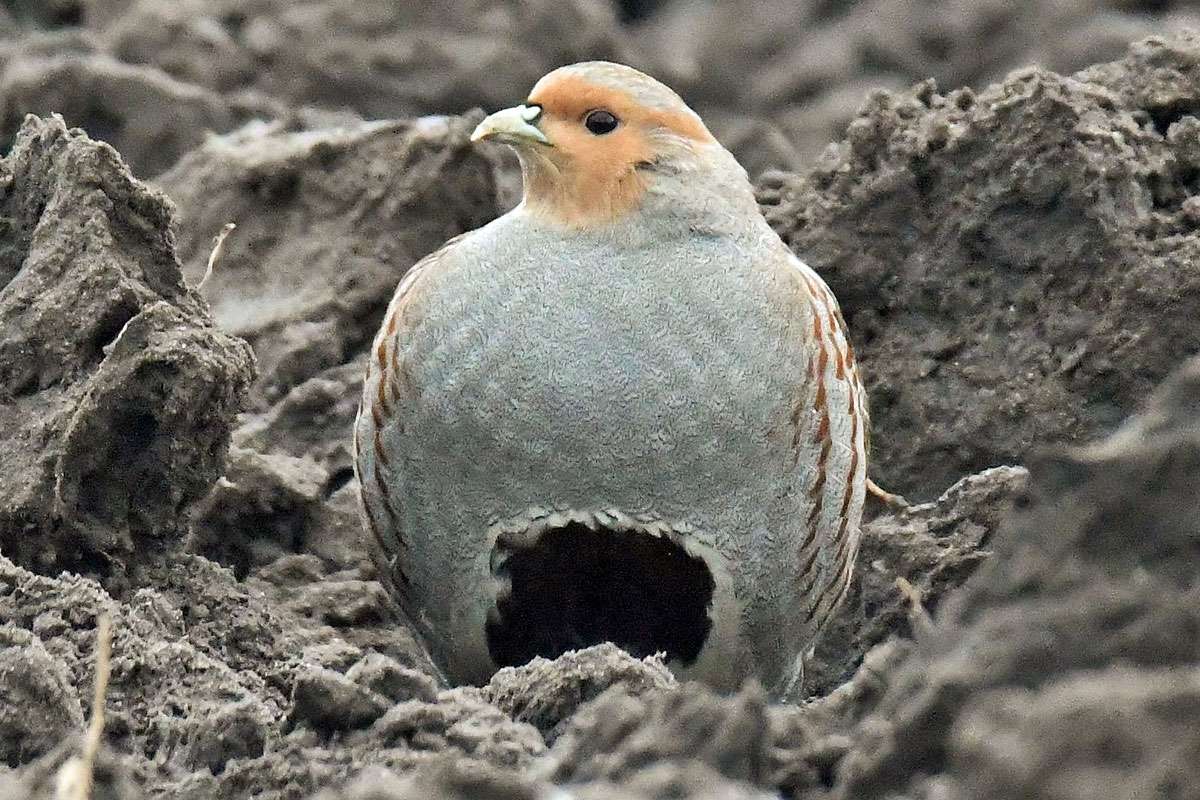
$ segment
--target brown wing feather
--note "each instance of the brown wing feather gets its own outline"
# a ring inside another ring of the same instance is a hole
[[[443,247],[422,259],[409,269],[397,287],[372,347],[364,376],[363,391],[354,427],[354,468],[359,481],[360,513],[370,537],[368,545],[381,576],[402,600],[409,580],[402,564],[407,545],[400,523],[400,496],[393,486],[395,468],[383,440],[383,431],[396,418],[402,396],[411,396],[413,389],[402,351],[402,341],[406,330],[411,326],[410,311],[420,294],[421,278],[434,271],[464,234],[447,241]]]
[[[816,273],[794,257],[791,261],[810,303],[814,359],[810,377],[815,388],[805,387],[802,402],[809,403],[818,420],[814,433],[815,459],[809,493],[812,504],[807,521],[808,531],[801,544],[802,593],[807,599],[805,622],[819,629],[827,621],[848,589],[858,548],[862,492],[865,488],[868,418],[865,392],[843,318],[834,295]],[[848,450],[848,458],[831,458],[838,430],[849,430],[836,442]],[[820,549],[832,554],[829,560],[816,558]],[[817,568],[824,561],[829,567]]]

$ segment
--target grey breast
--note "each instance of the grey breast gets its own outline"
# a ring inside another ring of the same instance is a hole
[[[498,655],[482,635],[486,620],[497,611],[496,525],[549,510],[610,511],[694,531],[685,545],[706,548],[709,571],[729,573],[700,609],[728,642],[704,641],[707,655],[695,659],[712,683],[736,682],[758,657],[741,655],[739,604],[749,584],[780,568],[803,519],[790,502],[809,477],[796,472],[789,418],[809,364],[803,332],[809,324],[804,307],[778,302],[795,276],[763,267],[763,243],[718,236],[654,237],[653,247],[641,247],[633,237],[558,232],[506,217],[461,240],[414,290],[420,303],[396,341],[409,386],[383,436],[393,457],[391,494],[410,549],[402,556],[413,584],[408,603],[456,679],[485,680]]]
[[[482,478],[478,510],[493,514],[515,513],[526,504],[581,504],[651,510],[668,516],[692,513],[729,491],[729,472],[756,469],[778,444],[767,435],[803,378],[806,353],[795,352],[800,338],[785,331],[802,320],[767,314],[776,275],[756,267],[741,243],[720,237],[655,242],[652,248],[633,247],[617,238],[573,234],[501,224],[480,232],[422,292],[428,306],[405,348],[420,395],[410,412],[411,446],[426,450],[430,482],[449,481],[457,493]]]

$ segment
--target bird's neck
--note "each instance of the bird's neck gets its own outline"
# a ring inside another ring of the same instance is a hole
[[[642,204],[648,188],[646,177],[633,169],[603,181],[597,181],[593,176],[580,172],[565,171],[548,162],[523,162],[524,204],[531,214],[553,224],[572,229],[588,229],[614,225],[637,211]]]
[[[658,236],[696,232],[735,234],[745,227],[747,220],[761,219],[753,191],[743,170],[723,149],[714,155],[727,157],[729,163],[720,165],[720,169],[703,168],[655,167],[628,170],[603,180],[593,175],[565,170],[546,160],[522,159],[524,190],[523,206],[532,217],[546,224],[570,230],[607,231],[616,237],[632,236],[631,227]]]

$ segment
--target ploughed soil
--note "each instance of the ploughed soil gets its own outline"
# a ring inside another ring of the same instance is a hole
[[[103,740],[94,773],[96,798],[988,798],[1200,798],[1200,38],[1189,2],[750,2],[547,0],[437,4],[352,0],[7,0],[0,11],[0,451],[0,798],[56,797],[62,765],[81,751],[97,668],[97,618],[108,614],[114,631]],[[807,703],[772,704],[753,683],[730,697],[676,681],[661,662],[602,645],[501,671],[485,686],[448,686],[379,582],[360,542],[349,438],[367,349],[397,282],[417,259],[514,205],[521,189],[511,156],[467,141],[481,109],[513,104],[550,67],[585,58],[619,59],[646,68],[678,88],[751,171],[767,219],[839,296],[871,393],[874,480],[913,501],[903,510],[871,503],[853,590],[806,663]],[[235,221],[215,271],[205,277],[214,234]]]

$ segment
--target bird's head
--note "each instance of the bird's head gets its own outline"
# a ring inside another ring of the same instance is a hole
[[[708,176],[733,169],[744,183],[744,173],[712,136],[698,115],[670,88],[633,68],[609,62],[587,62],[559,68],[539,80],[523,104],[497,112],[484,119],[472,134],[472,140],[495,140],[512,146],[520,157],[524,178],[526,207],[537,216],[571,227],[589,227],[612,222],[642,207],[650,190],[666,176],[694,186]]]

